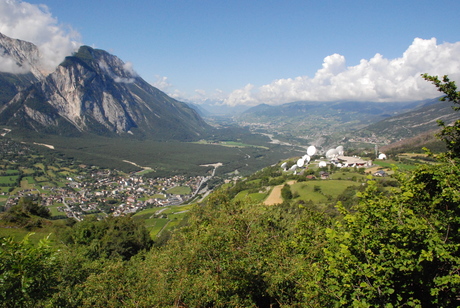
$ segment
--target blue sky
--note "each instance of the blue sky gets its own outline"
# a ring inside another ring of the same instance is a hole
[[[277,104],[298,100],[352,100],[401,101],[426,98],[438,95],[428,83],[417,79],[420,73],[447,74],[460,80],[460,18],[460,0],[353,1],[339,0],[331,1],[271,1],[209,0],[181,1],[167,0],[159,1],[137,0],[130,1],[86,0],[73,1],[63,0],[0,0],[0,32],[13,37],[32,41],[38,45],[46,43],[46,32],[55,47],[66,44],[66,52],[76,45],[83,44],[107,50],[126,62],[131,62],[135,71],[147,81],[178,99],[200,103],[206,99],[231,105],[245,104],[254,105],[261,103]],[[30,33],[25,25],[33,20],[37,29],[36,33]],[[15,25],[14,20],[25,26]],[[15,17],[6,20],[6,15]]]

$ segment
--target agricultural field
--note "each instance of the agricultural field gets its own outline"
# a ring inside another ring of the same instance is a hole
[[[145,225],[150,234],[153,239],[159,236],[162,231],[167,229],[169,230],[177,226],[184,218],[187,213],[194,205],[177,205],[179,206],[157,207],[143,210],[135,214],[133,218],[137,220],[145,220]]]
[[[358,186],[361,184],[353,181],[345,180],[319,180],[313,181],[299,182],[291,185],[291,190],[294,194],[299,196],[295,199],[306,201],[311,201],[315,203],[323,203],[334,199],[338,197],[347,187],[352,186]]]
[[[190,187],[186,186],[177,186],[167,190],[167,193],[171,194],[180,195],[187,195],[191,193],[191,191]]]

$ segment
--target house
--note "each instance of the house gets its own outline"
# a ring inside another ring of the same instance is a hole
[[[385,171],[381,170],[379,170],[372,175],[377,176],[383,177],[387,175]]]

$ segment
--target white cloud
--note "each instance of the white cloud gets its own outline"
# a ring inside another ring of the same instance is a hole
[[[127,62],[123,64],[123,68],[126,74],[130,75],[131,76],[136,77],[137,75],[137,74],[134,69],[133,66],[132,62],[128,62],[130,61]]]
[[[51,71],[69,55],[77,49],[81,44],[78,42],[80,38],[79,34],[70,28],[59,24],[57,19],[52,16],[46,5],[35,5],[17,0],[2,0],[0,3],[0,32],[12,38],[19,39],[33,43],[38,46],[42,57],[42,64],[45,69]]]
[[[14,59],[9,56],[9,55],[5,54],[5,52],[1,47],[0,50],[0,71],[5,72],[17,74],[21,74],[26,73],[31,69],[29,67],[25,65],[23,66],[19,66]]]
[[[435,97],[440,95],[432,85],[421,78],[419,74],[426,73],[433,75],[448,75],[453,80],[460,80],[460,42],[437,44],[435,37],[428,40],[416,38],[400,58],[392,59],[387,59],[379,53],[369,60],[362,59],[358,65],[347,67],[345,57],[336,53],[326,57],[322,65],[313,78],[306,76],[276,80],[269,84],[256,88],[251,83],[240,89],[234,91],[225,99],[224,103],[232,106],[239,105],[254,105],[265,103],[274,105],[301,100],[320,101],[344,101],[348,100],[385,102],[418,100]]]
[[[168,80],[168,77],[163,76],[155,75],[155,79],[156,79],[151,85],[155,87],[164,92],[166,92],[170,90],[173,86]]]
[[[123,63],[120,59],[116,59],[119,61],[119,65],[111,67],[104,61],[106,60],[100,60],[98,63],[99,67],[103,70],[114,79],[115,82],[120,83],[133,83],[136,79],[133,77],[137,77],[137,73],[134,71],[132,63],[130,62]],[[122,70],[121,71],[117,68],[121,66]],[[116,72],[113,71],[115,70]]]

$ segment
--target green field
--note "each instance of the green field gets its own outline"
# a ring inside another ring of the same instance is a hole
[[[259,193],[261,192],[254,193],[249,193],[249,190],[244,190],[240,192],[234,197],[235,202],[236,201],[250,200],[250,202],[253,202],[258,203],[263,201],[268,195],[267,193]]]
[[[187,186],[176,186],[178,187],[174,187],[168,190],[167,189],[167,193],[171,194],[180,195],[186,195],[191,193],[191,188]]]
[[[352,186],[357,186],[361,184],[353,181],[345,180],[322,180],[320,181],[315,181],[299,182],[291,185],[291,191],[298,194],[300,196],[296,199],[307,201],[311,201],[320,203],[328,201],[328,196],[333,198],[337,198],[347,187]]]
[[[14,184],[18,178],[20,176],[16,175],[11,175],[7,176],[0,176],[0,186],[7,184]]]
[[[48,207],[49,211],[50,210],[52,216],[65,216],[66,214],[57,210],[58,207],[62,207],[65,206],[61,203],[56,203]]]
[[[157,237],[165,229],[170,229],[178,225],[182,220],[187,213],[194,205],[178,205],[180,206],[160,207],[152,208],[143,210],[135,214],[133,218],[137,220],[145,220],[145,225],[150,234],[153,239]]]
[[[414,170],[416,167],[415,163],[414,165],[413,165],[401,163],[397,161],[388,160],[384,161],[375,161],[374,163],[384,168],[394,168],[395,165],[399,170],[409,170],[407,171]]]
[[[32,243],[38,243],[40,239],[50,236],[50,239],[55,239],[54,235],[53,237],[54,230],[52,226],[47,226],[43,228],[37,229],[32,232],[27,230],[23,228],[8,227],[0,226],[0,237],[12,237],[16,241],[22,241],[27,234],[33,233],[29,238]]]

